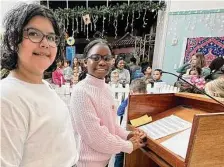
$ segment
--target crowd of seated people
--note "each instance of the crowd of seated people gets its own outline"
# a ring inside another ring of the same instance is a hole
[[[176,70],[179,74],[180,72],[180,77],[181,77],[189,82],[195,86],[196,87],[193,87],[186,83],[180,80],[178,80],[175,84],[175,86],[179,87],[181,92],[200,93],[202,93],[202,91],[209,92],[212,96],[217,95],[214,89],[219,89],[218,93],[219,95],[217,96],[221,96],[224,92],[224,90],[221,88],[224,82],[222,84],[223,79],[219,79],[224,77],[224,56],[222,56],[218,57],[211,62],[211,64],[206,67],[206,64],[204,55],[200,53],[196,53],[196,54],[192,56],[191,60],[187,63],[186,63]],[[198,89],[194,88],[197,87]]]
[[[200,93],[205,90],[205,86],[211,81],[220,77],[224,76],[224,56],[214,59],[207,68],[204,55],[200,53],[196,53],[196,54],[192,56],[191,60],[183,65],[179,68],[177,70],[181,77],[197,87],[199,89],[196,89],[188,84],[180,80],[177,81],[174,85],[180,88],[180,92]],[[122,84],[124,88],[126,84],[130,84],[131,81],[135,79],[140,78],[144,80],[146,84],[152,84],[152,85],[156,82],[163,82],[162,77],[162,70],[158,69],[152,70],[152,66],[148,63],[143,63],[137,66],[137,60],[133,57],[130,58],[130,63],[128,64],[123,57],[117,56],[116,58],[114,57],[111,62],[112,66],[105,80],[106,83],[115,84]],[[52,74],[52,82],[57,85],[65,84],[66,81],[72,84],[75,84],[86,77],[87,71],[86,65],[86,60],[81,61],[74,57],[72,66],[70,61],[66,60],[63,62],[59,60],[57,62],[57,66],[56,70]]]
[[[141,65],[137,65],[136,61],[137,62],[136,58],[132,57],[130,59],[130,63],[128,64],[123,57],[117,57],[115,60],[113,68],[109,74],[110,75],[108,81],[108,83],[115,84],[120,84],[124,85],[126,84],[130,84],[131,81],[139,78],[143,79],[146,84],[152,84],[152,86],[154,82],[163,82],[162,79],[162,70],[160,69],[156,69],[153,71],[151,66],[150,63],[146,62],[147,63],[142,63]]]

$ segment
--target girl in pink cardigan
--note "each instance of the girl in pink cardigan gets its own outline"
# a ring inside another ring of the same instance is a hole
[[[81,137],[80,156],[77,165],[79,167],[106,167],[112,154],[123,152],[129,153],[145,145],[142,140],[146,136],[143,131],[137,130],[130,132],[125,130],[115,123],[116,114],[114,101],[108,85],[105,82],[105,77],[110,70],[112,57],[111,50],[106,41],[100,40],[91,41],[84,50],[84,55],[87,59],[87,65],[88,73],[86,78],[74,86],[71,99],[71,112],[74,120],[74,128],[75,132],[79,133]]]

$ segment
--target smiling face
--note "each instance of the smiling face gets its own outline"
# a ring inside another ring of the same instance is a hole
[[[35,43],[30,40],[26,31],[24,31],[23,34],[24,37],[22,41],[19,45],[18,58],[18,68],[22,68],[25,69],[31,73],[35,75],[42,75],[45,70],[52,64],[56,56],[57,51],[57,47],[50,47],[48,41],[45,36],[42,41],[38,43]],[[34,16],[28,23],[24,28],[25,29],[29,28],[33,28],[41,32],[46,35],[54,33],[54,29],[50,20],[44,17],[40,16]],[[29,35],[31,35],[35,36],[37,34],[33,33]]]
[[[125,64],[124,60],[120,60],[117,65],[118,68],[120,69],[124,69]]]
[[[106,61],[102,59],[98,62],[93,60],[94,59],[88,58],[87,61],[87,65],[88,73],[91,75],[95,76],[97,78],[101,79],[105,78],[105,77],[108,73],[110,69],[111,65],[111,61],[107,62]],[[105,44],[97,43],[99,44],[94,45],[89,51],[87,55],[87,57],[88,57],[95,54],[101,55],[102,57],[104,56],[111,55],[111,52],[108,46]]]

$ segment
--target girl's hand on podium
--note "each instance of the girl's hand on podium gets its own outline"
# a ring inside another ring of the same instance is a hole
[[[135,129],[134,131],[130,132],[127,138],[128,140],[134,136],[137,136],[142,140],[146,138],[147,138],[147,136],[145,132],[139,129]]]
[[[138,136],[143,140],[145,138],[147,138],[147,136],[145,132],[143,130],[139,129],[135,129],[134,131],[134,135],[137,136]]]
[[[131,141],[133,145],[133,151],[134,151],[140,148],[145,146],[145,143],[142,143],[142,139],[139,137],[137,136],[135,136],[129,139],[129,141]]]

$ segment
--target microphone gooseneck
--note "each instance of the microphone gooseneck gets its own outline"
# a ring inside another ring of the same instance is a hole
[[[218,103],[224,107],[224,103],[223,103],[211,96],[200,89],[198,88],[194,85],[187,81],[181,77],[175,74],[170,72],[162,71],[162,73],[169,74],[174,76],[178,78],[191,86],[196,89],[201,93],[205,95]]]

